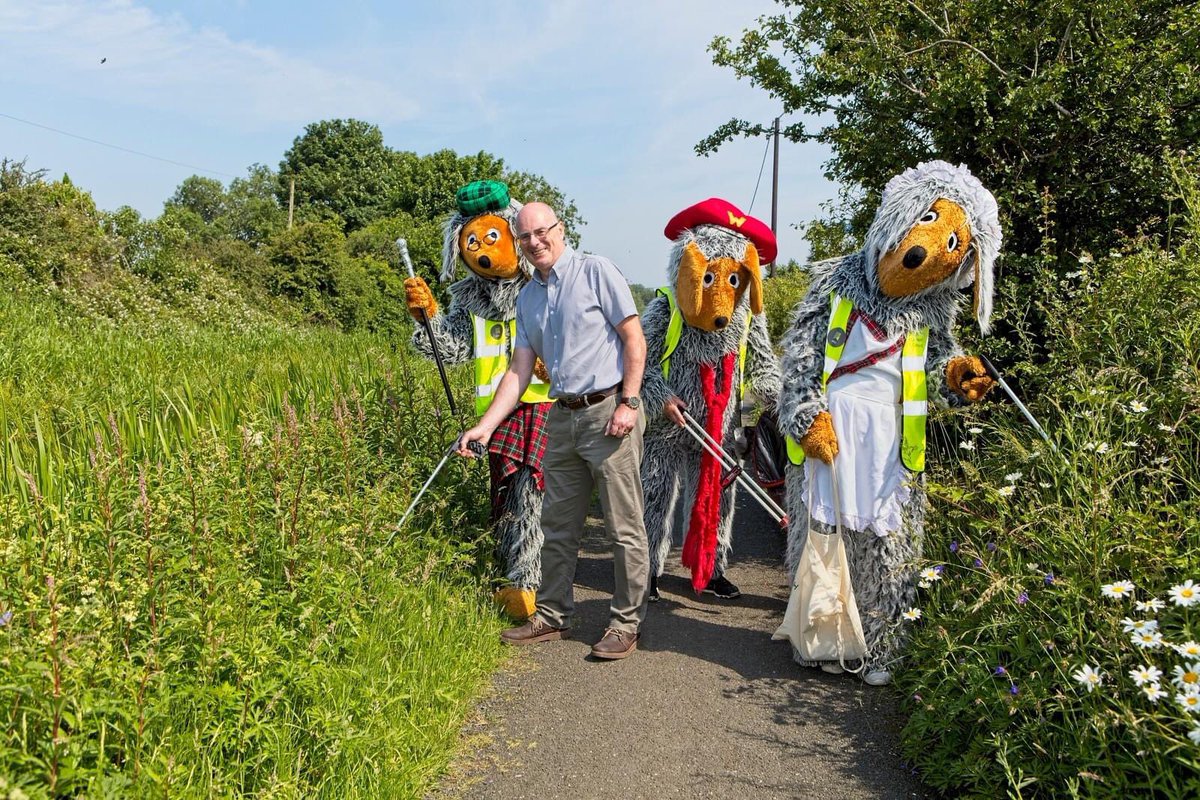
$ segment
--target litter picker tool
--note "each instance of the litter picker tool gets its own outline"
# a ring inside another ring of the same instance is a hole
[[[1022,413],[1032,426],[1056,453],[1057,449],[1045,431],[1022,402],[1004,380],[993,364],[985,356],[979,355],[980,360],[988,374],[1003,390]]]
[[[390,544],[405,522],[425,492],[443,468],[451,456],[458,448],[458,439],[447,450],[439,463],[413,499],[393,531],[384,544],[385,549]],[[478,442],[472,442],[467,445],[477,455],[481,455],[486,451],[486,447]]]
[[[452,415],[457,416],[457,411],[453,395],[443,362],[434,335],[431,322],[422,308],[421,317],[428,336],[436,364],[445,390]],[[395,241],[410,278],[416,277],[405,239],[400,238]]]
[[[705,451],[715,458],[730,474],[735,482],[742,486],[781,527],[787,525],[787,515],[761,486],[749,477],[733,457],[727,453],[717,441],[712,438],[704,428],[686,411],[681,411],[686,423],[684,427],[692,435]]]

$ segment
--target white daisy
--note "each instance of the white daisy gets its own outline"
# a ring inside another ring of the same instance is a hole
[[[1144,649],[1156,649],[1160,648],[1165,644],[1161,632],[1154,630],[1136,633],[1131,636],[1132,642],[1137,646]]]
[[[1156,667],[1152,665],[1142,665],[1137,668],[1129,672],[1131,679],[1139,686],[1143,686],[1147,684],[1157,685],[1162,676],[1162,672]]]
[[[1174,430],[1173,426],[1163,423],[1158,423],[1157,427],[1160,431],[1169,432],[1173,432]]]
[[[1100,442],[1095,447],[1095,452],[1098,454],[1104,454],[1110,451],[1110,445],[1105,442]]]
[[[1090,665],[1085,665],[1073,674],[1074,679],[1091,692],[1102,684],[1104,677],[1102,673]]]
[[[1048,482],[1039,482],[1038,485],[1042,488],[1051,488],[1052,484]]]
[[[1200,713],[1200,693],[1192,692],[1185,692],[1176,695],[1176,702],[1184,709],[1194,714]]]
[[[1142,633],[1158,630],[1158,624],[1157,620],[1134,620],[1127,617],[1122,620],[1122,625],[1126,633]]]
[[[920,576],[923,580],[930,581],[937,581],[942,579],[942,573],[935,567],[931,567],[924,569],[920,572]]]
[[[1142,690],[1148,700],[1152,703],[1157,704],[1158,700],[1166,696],[1167,692],[1161,688],[1159,684],[1155,683],[1142,686]]]
[[[1187,734],[1189,739],[1195,744],[1200,745],[1200,723],[1197,723],[1195,727]]]
[[[1014,483],[1023,477],[1023,473],[1019,471],[1005,474],[1005,481],[1009,483]]]
[[[1015,493],[1016,489],[1015,485],[1010,484],[1002,487],[1000,487],[997,491],[1000,497],[1010,497]]]
[[[1144,612],[1154,612],[1161,611],[1165,606],[1165,602],[1157,598],[1153,598],[1145,601],[1136,601],[1135,606],[1136,610]]]
[[[1101,586],[1101,591],[1103,596],[1113,599],[1123,599],[1132,595],[1135,588],[1133,583],[1127,580],[1122,580]]]
[[[1159,466],[1164,466],[1170,462],[1170,458],[1166,456],[1160,456],[1152,460],[1152,463]]]
[[[1136,440],[1129,440],[1122,443],[1126,448],[1135,449],[1139,447],[1139,442]]]
[[[1189,641],[1184,643],[1172,646],[1174,650],[1181,656],[1196,658],[1200,658],[1200,643],[1193,641]]]
[[[1128,406],[1128,410],[1132,413],[1144,413],[1149,410],[1147,405],[1138,400],[1132,400]]]
[[[1173,668],[1173,672],[1172,683],[1184,690],[1190,687],[1200,692],[1200,662],[1194,662],[1185,666],[1177,665]]]
[[[922,615],[922,611],[918,608],[913,607],[907,610],[902,613],[903,618],[908,621],[915,621],[920,619]]]
[[[979,427],[971,427],[966,430],[973,435],[978,435],[982,433],[983,429]]]
[[[1172,587],[1169,591],[1171,601],[1178,606],[1190,606],[1196,603],[1200,598],[1200,586],[1196,586],[1192,579],[1188,579],[1183,583]]]
[[[959,446],[960,448],[968,451],[972,451],[976,449],[976,445],[974,441],[967,440],[960,442]]]
[[[925,589],[932,587],[932,583],[926,580],[918,581],[918,587]]]

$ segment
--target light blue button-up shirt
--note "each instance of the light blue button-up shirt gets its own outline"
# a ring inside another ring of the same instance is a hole
[[[601,256],[577,252],[568,246],[551,269],[547,280],[543,281],[539,272],[535,271],[533,278],[519,293],[516,310],[517,324],[516,347],[530,347],[544,362],[549,373],[551,397],[586,394],[609,388],[619,383],[623,376],[623,344],[615,327],[637,312],[627,280],[611,261]]]

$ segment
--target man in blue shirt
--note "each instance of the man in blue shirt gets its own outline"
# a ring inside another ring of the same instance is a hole
[[[576,251],[566,245],[564,228],[549,205],[529,202],[515,220],[518,243],[537,271],[517,299],[517,335],[509,368],[497,388],[493,401],[478,424],[461,435],[458,453],[470,457],[470,442],[486,444],[495,428],[515,406],[529,383],[537,357],[546,365],[553,403],[547,423],[548,444],[543,463],[546,488],[541,519],[544,535],[542,584],[538,591],[537,610],[526,624],[502,632],[504,642],[520,645],[569,637],[574,608],[573,581],[584,523],[593,487],[598,488],[607,531],[614,547],[615,586],[608,629],[592,649],[593,657],[620,659],[635,651],[646,610],[649,562],[640,473],[645,419],[639,396],[647,349],[628,282],[609,259]]]

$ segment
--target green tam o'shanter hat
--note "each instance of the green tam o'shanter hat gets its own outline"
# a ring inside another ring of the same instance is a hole
[[[501,210],[508,207],[510,202],[510,195],[507,185],[503,182],[488,180],[472,182],[460,188],[456,194],[456,204],[459,212],[465,216],[473,216],[487,212]]]

